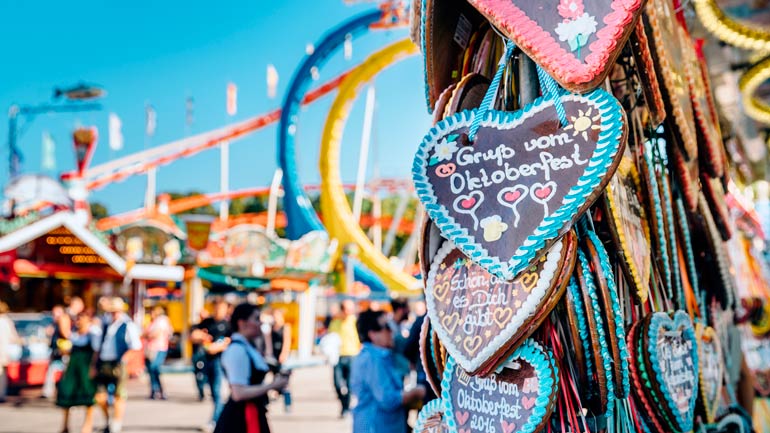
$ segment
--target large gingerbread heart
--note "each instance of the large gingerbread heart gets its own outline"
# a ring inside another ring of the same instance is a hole
[[[444,418],[451,432],[456,433],[487,432],[491,431],[507,433],[534,433],[544,426],[551,414],[558,391],[558,369],[552,354],[532,339],[525,341],[495,373],[487,377],[471,376],[459,367],[450,356],[442,383],[442,399],[444,403]]]
[[[574,221],[600,194],[614,172],[625,144],[626,122],[618,100],[602,90],[598,89],[585,95],[568,94],[559,97],[569,122],[561,126],[552,97],[543,97],[521,110],[512,113],[489,111],[484,115],[472,146],[465,145],[463,140],[476,116],[482,116],[478,110],[464,111],[441,121],[424,137],[413,161],[413,179],[417,193],[434,223],[467,256],[494,275],[511,281],[554,243],[558,237],[568,231]]]
[[[539,316],[549,312],[543,311],[543,306],[553,296],[560,292],[567,280],[561,271],[574,261],[574,236],[569,235],[553,245],[547,254],[513,282],[503,280],[489,273],[462,254],[451,241],[446,241],[436,255],[431,266],[426,286],[426,303],[431,323],[448,352],[465,371],[474,374],[508,350],[509,344],[520,340],[522,333],[530,331],[529,324]]]
[[[646,332],[647,359],[655,385],[652,390],[656,402],[676,431],[687,432],[692,431],[695,405],[698,392],[698,355],[696,338],[691,319],[685,311],[678,310],[672,318],[666,313],[654,313],[650,319]]]
[[[543,1],[521,0],[468,0],[488,19],[564,87],[577,92],[591,89],[604,79],[617,58],[641,11],[642,0],[557,0]]]

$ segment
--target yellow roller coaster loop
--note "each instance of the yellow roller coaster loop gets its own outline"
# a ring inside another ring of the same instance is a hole
[[[700,20],[707,29],[722,41],[734,46],[749,50],[754,50],[766,52],[770,50],[770,31],[758,25],[753,25],[735,20],[726,15],[720,8],[715,0],[694,0],[695,10]]]
[[[740,79],[739,83],[739,87],[742,94],[742,99],[745,112],[748,116],[761,123],[770,124],[770,105],[755,96],[756,89],[770,78],[770,56],[764,60],[751,67]]]
[[[407,57],[418,53],[418,48],[407,38],[389,46],[373,54],[350,74],[341,85],[327,117],[323,132],[320,155],[321,191],[321,207],[327,229],[332,237],[338,239],[341,245],[353,243],[359,247],[359,259],[383,280],[384,284],[394,292],[414,293],[422,287],[419,281],[394,266],[370,241],[355,219],[344,192],[340,174],[340,147],[345,125],[353,102],[363,86],[386,67]]]

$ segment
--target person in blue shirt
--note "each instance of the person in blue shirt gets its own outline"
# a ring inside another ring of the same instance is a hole
[[[361,351],[353,361],[351,369],[351,390],[358,400],[353,410],[353,433],[404,433],[408,431],[406,406],[421,400],[425,394],[425,387],[419,386],[404,392],[402,379],[395,367],[392,349],[394,344],[393,332],[388,325],[388,319],[384,312],[368,310],[360,314],[357,325],[358,334],[363,346]]]

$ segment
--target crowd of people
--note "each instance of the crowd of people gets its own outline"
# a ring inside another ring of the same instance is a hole
[[[163,308],[158,306],[151,309],[146,326],[141,330],[128,315],[126,303],[120,297],[104,297],[99,300],[96,311],[87,309],[80,298],[72,297],[67,306],[57,306],[52,310],[51,357],[42,394],[63,410],[61,432],[70,430],[70,408],[87,407],[81,433],[94,431],[94,406],[105,416],[104,432],[121,432],[126,403],[128,371],[124,355],[130,351],[143,351],[150,386],[148,399],[167,400],[161,377],[161,367],[167,358],[173,327]],[[419,334],[425,315],[424,303],[417,303],[413,313],[406,301],[397,299],[386,306],[371,302],[361,312],[354,300],[343,300],[327,321],[326,334],[320,341],[321,350],[333,366],[333,382],[340,405],[340,418],[352,417],[354,433],[409,432],[407,421],[409,411],[434,398],[419,360]],[[262,433],[268,432],[267,411],[269,397],[282,398],[287,414],[291,409],[291,394],[288,388],[289,374],[284,367],[292,347],[291,330],[281,309],[262,309],[248,302],[235,306],[221,300],[214,303],[210,313],[202,312],[199,323],[192,328],[190,338],[193,348],[193,368],[198,399],[204,401],[207,387],[213,404],[209,422],[203,427],[204,431],[229,432],[252,431],[247,424],[252,423]],[[0,346],[14,339],[13,323],[4,316],[7,307],[0,301]],[[230,398],[226,403],[220,393],[224,378],[229,386]],[[3,367],[8,361],[0,356],[0,390],[4,379]]]
[[[150,312],[150,319],[141,330],[128,315],[126,303],[120,297],[102,297],[97,304],[97,311],[86,309],[82,298],[72,297],[66,306],[55,306],[52,310],[53,323],[50,332],[50,358],[41,396],[53,400],[63,413],[60,432],[70,432],[70,409],[76,407],[86,407],[85,417],[80,432],[92,432],[94,427],[94,407],[99,406],[106,424],[99,431],[117,433],[121,431],[126,407],[128,371],[125,355],[130,351],[143,351],[146,370],[150,385],[149,399],[167,400],[161,378],[161,368],[167,356],[173,327],[163,308],[156,305]],[[204,388],[208,384],[213,405],[210,422],[203,426],[204,431],[251,431],[246,424],[255,423],[261,433],[269,433],[266,416],[269,391],[283,395],[285,407],[289,410],[291,399],[287,386],[289,374],[282,366],[287,361],[291,346],[291,329],[280,309],[262,310],[248,302],[234,307],[221,300],[215,303],[210,317],[205,314],[191,332],[191,340],[194,344],[194,370],[199,400],[205,399]],[[19,341],[12,321],[7,316],[8,306],[0,301],[0,348]],[[7,350],[0,350],[0,390],[5,390],[6,373],[4,368],[9,362]],[[230,399],[225,405],[220,392],[224,376],[230,388]],[[272,381],[264,383],[266,375],[272,375]],[[0,403],[6,397],[0,394]]]
[[[62,432],[69,432],[69,416],[71,407],[86,406],[86,416],[80,432],[93,432],[93,406],[98,406],[103,413],[106,425],[103,432],[120,432],[127,402],[127,385],[128,375],[124,355],[131,350],[139,350],[143,348],[142,333],[127,314],[125,301],[118,297],[103,297],[98,303],[100,312],[98,316],[84,308],[83,300],[74,296],[66,308],[56,307],[53,312],[54,320],[51,342],[51,359],[43,388],[43,397],[55,398],[56,405],[63,409]],[[56,384],[55,379],[59,370],[64,370],[61,378]]]

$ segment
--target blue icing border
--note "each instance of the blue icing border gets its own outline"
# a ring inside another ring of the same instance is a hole
[[[683,287],[681,279],[679,266],[677,266],[678,260],[679,260],[678,255],[676,237],[676,231],[673,226],[674,222],[674,216],[672,202],[671,198],[667,173],[664,172],[662,177],[663,181],[663,192],[665,204],[665,211],[672,228],[669,232],[669,241],[668,245],[671,250],[673,264],[672,268],[673,274],[673,282],[676,289],[676,294],[678,302],[677,308],[685,308],[686,304]]]
[[[529,363],[534,367],[538,380],[538,391],[535,405],[532,413],[523,425],[517,428],[516,433],[535,433],[537,428],[541,425],[548,414],[548,410],[551,403],[555,399],[559,383],[558,368],[550,350],[545,349],[538,343],[531,338],[524,341],[508,359],[508,362],[520,359]],[[457,433],[457,426],[454,414],[454,409],[451,396],[451,382],[456,368],[460,368],[452,357],[448,356],[441,387],[441,399],[444,412],[444,419],[451,433]]]
[[[663,382],[660,377],[662,373],[659,365],[657,351],[657,344],[658,332],[660,328],[665,326],[675,330],[679,328],[683,325],[682,333],[685,338],[691,340],[692,346],[693,369],[694,377],[696,378],[689,406],[689,412],[687,415],[687,419],[683,419],[664,384],[661,388],[664,390],[663,394],[669,409],[673,414],[680,431],[687,432],[693,430],[693,421],[696,398],[699,393],[699,385],[698,381],[699,373],[699,369],[697,347],[697,342],[693,325],[691,319],[688,314],[681,310],[677,310],[674,314],[673,321],[666,313],[655,313],[651,318],[647,336],[648,340],[648,347],[650,363],[655,374],[655,379]]]
[[[435,351],[435,337],[434,339],[435,334],[431,331],[430,334],[428,338],[430,339],[430,356],[435,367],[439,365],[437,358],[436,360]]]
[[[626,334],[616,286],[614,275],[611,269],[609,261],[609,257],[603,245],[594,231],[590,230],[584,230],[593,244],[599,257],[603,275],[605,277],[614,315],[614,319],[615,331],[619,348],[622,374],[622,394],[616,397],[623,400],[629,396],[630,388],[628,359],[630,356],[626,342]]]
[[[465,110],[439,122],[426,134],[416,152],[412,167],[413,180],[416,192],[430,217],[445,237],[453,241],[464,254],[489,272],[508,280],[514,279],[517,274],[526,269],[544,248],[546,243],[555,239],[576,214],[578,210],[607,177],[614,158],[626,143],[620,141],[623,135],[624,117],[618,101],[603,89],[596,89],[584,95],[567,94],[560,96],[561,100],[582,102],[593,106],[602,116],[597,146],[582,175],[565,196],[560,207],[542,221],[510,258],[505,261],[493,256],[449,214],[445,206],[438,203],[427,175],[428,153],[436,142],[452,130],[470,126],[478,110]],[[552,97],[541,97],[517,112],[488,111],[481,121],[482,128],[500,124],[510,124],[514,127],[520,124],[534,112],[544,110],[555,105]]]
[[[592,356],[593,358],[592,352],[589,346],[589,338],[585,314],[585,309],[583,305],[582,297],[579,292],[579,288],[574,276],[572,276],[568,284],[568,289],[574,301],[575,310],[575,315],[577,319],[578,332],[584,352],[586,366],[588,373],[588,381],[590,385],[592,382],[592,376],[590,373],[593,369]]]
[[[582,250],[579,247],[577,251],[579,264],[581,267],[585,280],[587,293],[591,300],[591,305],[596,323],[598,341],[593,344],[598,345],[600,349],[601,360],[605,375],[607,392],[607,407],[604,416],[607,417],[611,416],[614,408],[615,398],[614,376],[612,366],[612,358],[608,349],[609,344],[605,335],[603,321],[600,308],[593,274],[590,269],[587,258]]]
[[[667,242],[663,225],[663,213],[657,179],[651,153],[652,153],[651,144],[648,139],[644,145],[643,155],[647,166],[648,178],[650,188],[650,192],[653,198],[653,205],[657,222],[658,239],[660,247],[664,270],[664,275],[666,279],[666,291],[669,299],[673,298],[672,287],[672,273],[671,273]]]
[[[685,254],[687,261],[687,265],[690,284],[696,297],[696,301],[699,307],[701,317],[705,318],[707,317],[703,302],[698,299],[698,295],[700,292],[698,278],[694,258],[694,253],[692,247],[688,221],[687,222],[686,211],[680,197],[675,201],[677,206],[678,218],[681,225],[685,249]]]
[[[428,114],[432,114],[433,110],[430,101],[430,84],[428,78],[428,57],[425,32],[426,28],[426,12],[427,0],[421,0],[420,27],[420,43],[423,57],[425,93],[425,100],[427,107]]]
[[[427,419],[436,414],[441,414],[444,418],[443,407],[443,403],[441,399],[437,398],[432,400],[425,404],[419,412],[413,430],[415,432],[419,432],[423,429],[423,425]]]

